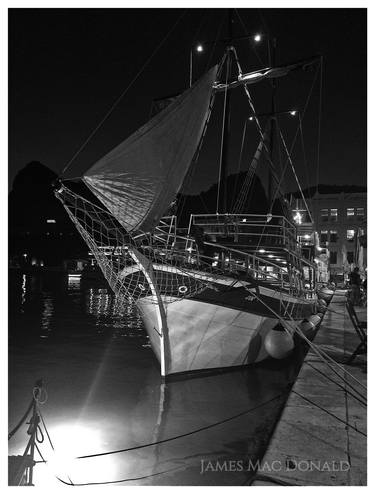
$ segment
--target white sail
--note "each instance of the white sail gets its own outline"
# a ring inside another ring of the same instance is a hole
[[[183,93],[164,110],[97,162],[84,174],[83,179],[86,184],[97,197],[129,232],[138,230],[149,231],[156,226],[181,186],[193,158],[202,134],[209,113],[210,103],[217,72],[216,65],[192,87]]]

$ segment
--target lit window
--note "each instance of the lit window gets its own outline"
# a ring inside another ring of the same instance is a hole
[[[347,208],[347,217],[350,218],[354,216],[354,208]]]
[[[321,231],[320,238],[321,243],[326,243],[328,240],[328,231]]]
[[[356,209],[356,214],[357,218],[361,218],[360,219],[364,217],[364,209],[363,207],[359,207],[357,208]]]
[[[337,221],[338,217],[338,212],[337,208],[333,208],[333,210],[331,207],[330,212],[330,217],[331,221]]]
[[[56,221],[55,219],[47,219],[47,223],[53,224],[57,222]]]
[[[337,264],[337,252],[333,251],[330,251],[330,264]]]
[[[321,209],[321,219],[323,222],[327,222],[328,220],[328,209]]]
[[[346,236],[347,240],[352,241],[354,239],[355,235],[355,230],[353,229],[349,229],[347,230],[347,234]]]
[[[337,242],[338,238],[338,236],[337,231],[335,231],[331,230],[330,233],[330,242],[333,243]]]

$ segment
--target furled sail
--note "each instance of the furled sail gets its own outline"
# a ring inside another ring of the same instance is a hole
[[[298,61],[294,63],[277,67],[260,69],[259,70],[239,75],[237,79],[227,84],[223,83],[216,83],[214,89],[218,92],[228,89],[233,89],[239,86],[254,84],[264,81],[266,79],[273,79],[285,76],[291,72],[300,69],[306,70],[313,65],[317,64],[320,60],[320,57],[311,57],[311,58]]]
[[[181,186],[193,158],[202,134],[209,113],[210,103],[217,72],[217,65],[209,71],[191,88],[186,91],[161,112],[154,117],[137,131],[97,162],[84,174],[83,179],[86,184],[97,197],[129,232],[138,230],[149,231],[156,226]]]

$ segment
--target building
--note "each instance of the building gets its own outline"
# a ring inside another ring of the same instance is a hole
[[[366,275],[367,259],[367,228],[366,224],[367,212],[367,193],[359,187],[342,187],[341,192],[337,186],[319,186],[319,192],[314,191],[313,195],[306,200],[313,218],[310,218],[301,198],[294,199],[294,217],[298,227],[299,236],[302,243],[310,240],[314,232],[318,233],[319,248],[326,248],[329,258],[329,266],[330,276],[335,279],[346,279],[348,274],[355,266],[359,266],[362,277]]]

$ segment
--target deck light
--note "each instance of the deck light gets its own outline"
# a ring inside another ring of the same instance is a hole
[[[260,34],[256,34],[254,37],[254,41],[257,43],[261,41],[262,38]]]
[[[295,116],[297,112],[296,110],[292,110],[294,111],[290,111],[290,115],[293,116]]]
[[[257,252],[261,253],[265,253],[266,251],[263,249],[261,249]]]
[[[297,224],[301,224],[302,222],[302,217],[301,213],[297,212],[296,212],[295,216],[293,218],[294,220]]]
[[[204,45],[201,44],[197,45],[196,50],[196,51],[200,53],[203,52],[203,46]]]
[[[275,256],[271,254],[268,255],[269,258],[273,258]]]

